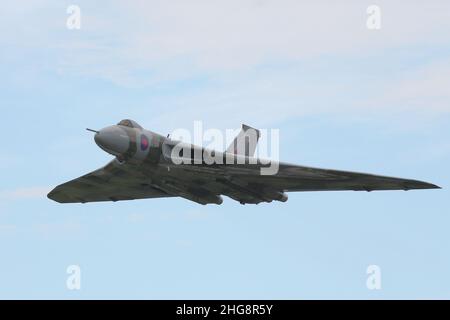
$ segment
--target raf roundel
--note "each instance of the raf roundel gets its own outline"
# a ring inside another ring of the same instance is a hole
[[[149,142],[148,138],[144,135],[141,135],[141,141],[140,146],[142,151],[148,150],[147,149],[149,146]]]

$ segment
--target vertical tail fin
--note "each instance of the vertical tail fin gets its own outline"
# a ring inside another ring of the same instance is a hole
[[[243,124],[242,129],[227,149],[226,152],[229,153],[251,157],[254,155],[258,141],[260,137],[260,131],[247,125]]]

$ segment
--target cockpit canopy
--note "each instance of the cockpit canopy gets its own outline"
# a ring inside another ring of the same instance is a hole
[[[142,127],[136,122],[132,120],[128,119],[123,119],[125,120],[121,120],[117,125],[126,126],[126,127],[142,129]]]

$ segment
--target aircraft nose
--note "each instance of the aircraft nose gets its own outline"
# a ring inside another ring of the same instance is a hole
[[[125,131],[115,126],[110,126],[112,127],[107,127],[101,130],[95,134],[94,139],[97,145],[101,148],[107,152],[117,156],[123,154],[128,150],[130,142],[128,136]]]

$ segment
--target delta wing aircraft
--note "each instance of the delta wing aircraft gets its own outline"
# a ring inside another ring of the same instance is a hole
[[[258,130],[245,125],[227,150],[223,152],[216,151],[180,142],[144,129],[134,121],[126,119],[98,131],[89,129],[95,133],[94,140],[101,149],[115,156],[106,166],[56,187],[48,194],[48,198],[61,203],[81,203],[103,201],[117,201],[149,198],[182,197],[200,204],[222,204],[222,194],[244,204],[257,204],[261,202],[287,201],[288,197],[286,192],[301,191],[333,191],[342,190],[365,191],[388,190],[432,189],[440,188],[433,184],[420,181],[344,171],[321,169],[276,162],[276,174],[261,174],[263,169],[274,165],[274,161],[269,164],[253,157],[260,134]]]

